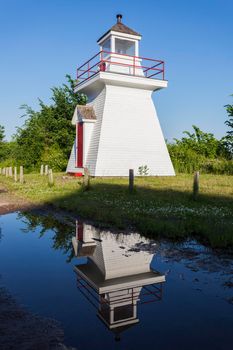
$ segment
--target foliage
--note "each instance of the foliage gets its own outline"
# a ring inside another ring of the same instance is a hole
[[[193,125],[193,133],[186,131],[184,131],[185,136],[180,139],[182,140],[174,139],[174,143],[168,145],[169,152],[174,166],[177,172],[186,173],[192,173],[197,170],[205,173],[222,174],[233,174],[233,163],[230,159],[229,151],[222,138],[221,140],[216,139],[212,133],[207,133],[200,130],[197,126]]]
[[[0,125],[0,144],[4,141],[5,135],[5,130],[4,126]]]
[[[13,141],[9,142],[5,141],[5,130],[4,126],[0,125],[0,165],[1,167],[10,166],[14,166],[15,164],[15,155],[17,154],[16,149],[16,143]]]
[[[27,105],[21,107],[24,112],[25,121],[23,126],[17,129],[17,133],[11,142],[4,141],[5,132],[4,127],[0,125],[0,167],[7,166],[23,165],[26,171],[29,172],[40,167],[41,163],[48,164],[54,171],[65,170],[69,155],[72,148],[75,136],[75,130],[71,123],[73,112],[77,104],[86,104],[88,98],[83,94],[74,94],[74,88],[76,82],[68,75],[66,76],[68,83],[61,86],[52,88],[52,104],[47,105],[39,99],[39,109],[37,112]],[[187,173],[192,173],[198,170],[203,173],[224,174],[233,174],[233,105],[229,104],[225,106],[228,118],[225,122],[229,129],[224,137],[219,140],[215,138],[213,134],[202,131],[199,127],[193,125],[193,132],[183,131],[184,136],[180,140],[175,138],[173,143],[168,144],[169,152],[176,172]],[[142,176],[149,175],[149,168],[145,165],[138,167],[138,174]]]
[[[0,125],[0,161],[1,163],[4,159],[5,161],[6,155],[6,143],[4,142],[5,134],[5,130],[4,126]]]
[[[35,111],[30,107],[26,105],[22,106],[23,111],[26,118],[24,125],[20,128],[18,128],[15,137],[15,141],[17,145],[17,153],[14,155],[17,163],[23,165],[29,170],[39,167],[42,162],[46,163],[55,170],[64,170],[75,138],[75,130],[71,123],[72,116],[76,105],[79,104],[86,104],[87,100],[86,96],[82,94],[75,94],[74,91],[75,81],[71,79],[71,77],[67,75],[68,85],[64,83],[62,87],[55,87],[51,89],[52,93],[52,105],[46,105],[43,101],[39,100],[39,111]]]
[[[216,158],[216,154],[217,156],[219,152],[219,142],[214,136],[212,133],[206,133],[200,130],[197,126],[193,125],[194,133],[191,133],[187,131],[182,132],[189,137],[182,137],[182,139],[181,140],[175,139],[177,145],[182,147],[182,149],[186,150],[190,150],[194,152],[199,155],[206,157],[210,159]]]
[[[72,225],[69,221],[69,225],[65,222],[60,222],[52,216],[43,215],[41,212],[40,215],[36,212],[24,212],[23,214],[21,213],[18,214],[18,217],[24,222],[25,226],[21,231],[26,234],[31,232],[35,232],[38,227],[40,227],[39,238],[43,238],[50,231],[54,232],[52,239],[52,248],[56,250],[62,250],[63,254],[67,254],[67,262],[70,262],[74,256],[74,252],[72,248],[72,238],[75,234],[75,228],[72,228]]]
[[[228,104],[228,105],[224,106],[226,107],[227,115],[228,113],[228,118],[225,122],[225,124],[231,129],[227,131],[227,135],[223,138],[223,141],[230,155],[230,158],[233,159],[233,105]]]
[[[52,145],[50,147],[44,148],[43,152],[41,155],[41,163],[46,164],[52,169],[55,171],[59,171],[61,169],[65,169],[65,168],[67,164],[67,159],[68,158],[64,157],[64,154],[61,148],[56,144]]]
[[[141,176],[147,176],[149,173],[149,169],[147,165],[142,166],[144,165],[140,166],[138,169],[138,174]]]

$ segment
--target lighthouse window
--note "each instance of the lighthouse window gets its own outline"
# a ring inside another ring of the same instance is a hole
[[[111,50],[111,44],[110,39],[109,39],[105,41],[102,46],[102,50],[105,51],[110,52]]]
[[[118,39],[116,37],[115,42],[115,52],[121,54],[131,55],[134,56],[135,54],[135,42],[131,41]]]

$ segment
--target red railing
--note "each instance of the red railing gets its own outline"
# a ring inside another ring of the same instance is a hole
[[[127,300],[132,299],[132,306],[136,296],[138,299],[138,304],[147,304],[153,302],[161,301],[163,297],[163,283],[156,283],[144,286],[142,286],[140,293],[134,291],[134,288],[124,288],[119,291],[128,291],[127,295],[123,295],[118,297],[117,302],[121,302],[123,303]],[[76,271],[77,275],[77,288],[84,296],[96,309],[100,310],[101,305],[110,305],[110,302],[103,295],[99,294],[89,282]]]
[[[131,75],[149,78],[164,80],[164,61],[147,58],[143,57],[135,56],[128,55],[105,51],[100,51],[90,59],[81,66],[77,68],[77,86],[89,79],[101,71]],[[114,66],[129,68],[125,71],[114,70]],[[123,62],[128,60],[130,62]]]

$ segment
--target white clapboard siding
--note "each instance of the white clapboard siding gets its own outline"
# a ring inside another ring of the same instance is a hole
[[[75,141],[71,151],[70,157],[67,165],[66,172],[69,173],[73,173],[77,172],[76,163],[76,138]]]
[[[83,160],[84,166],[86,166],[88,153],[90,144],[92,137],[93,130],[94,128],[95,122],[91,121],[85,121],[83,124]]]
[[[100,138],[98,148],[98,155],[94,175],[99,176],[127,176],[130,168],[134,169],[136,175],[139,167],[146,164],[149,169],[149,175],[174,175],[174,171],[167,149],[151,96],[151,92],[146,90],[110,85],[106,85],[106,95],[101,126],[99,121],[98,135]]]
[[[100,272],[101,272],[104,277],[105,275],[105,268],[103,252],[102,246],[101,242],[97,241],[96,242],[96,246],[95,250],[93,254],[94,255],[90,257],[90,260],[92,260],[98,268]]]
[[[102,273],[105,279],[109,279],[126,276],[130,276],[150,271],[150,264],[154,254],[147,251],[131,251],[132,247],[136,246],[136,244],[143,241],[147,242],[147,240],[137,235],[128,235],[128,240],[117,239],[117,236],[108,232],[107,234],[101,233],[99,237],[101,241],[96,241],[97,245],[93,256],[89,258],[92,260]]]
[[[85,166],[89,169],[91,176],[128,176],[129,169],[133,169],[136,176],[140,166],[146,166],[150,169],[148,175],[153,176],[171,176],[175,175],[174,169],[165,142],[152,98],[152,92],[168,86],[166,81],[149,79],[141,77],[137,77],[101,72],[98,76],[85,83],[84,87],[79,88],[79,92],[86,93],[90,101],[89,105],[93,106],[97,119],[92,131]]]
[[[93,242],[93,238],[96,238],[96,228],[92,226],[87,224],[83,224],[83,242]]]
[[[102,122],[103,111],[105,100],[106,91],[104,87],[95,98],[89,105],[93,106],[96,116],[97,119],[92,132],[92,137],[90,140],[88,148],[86,162],[85,161],[85,166],[89,169],[90,175],[95,176],[96,172],[96,163],[98,155],[98,151],[99,147],[100,137]]]

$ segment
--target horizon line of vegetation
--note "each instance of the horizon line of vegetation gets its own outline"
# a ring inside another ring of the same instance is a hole
[[[77,104],[84,105],[88,102],[86,95],[74,93],[74,87],[77,82],[67,75],[67,84],[64,84],[60,87],[53,87],[51,98],[52,102],[49,106],[39,99],[39,109],[37,112],[27,105],[22,105],[21,108],[24,112],[25,121],[22,127],[18,127],[16,132],[11,141],[5,141],[5,129],[3,125],[0,125],[0,167],[23,165],[27,173],[40,169],[41,163],[46,164],[55,171],[64,171],[66,167],[75,137],[75,129],[71,123],[73,112]],[[176,172],[181,173],[192,173],[195,171],[201,171],[202,173],[223,174],[233,175],[233,105],[229,104],[225,106],[228,119],[225,122],[229,129],[224,137],[217,139],[212,133],[204,132],[198,126],[192,125],[193,132],[183,131],[184,136],[180,139],[174,139],[174,142],[168,143],[167,141],[168,150]]]

